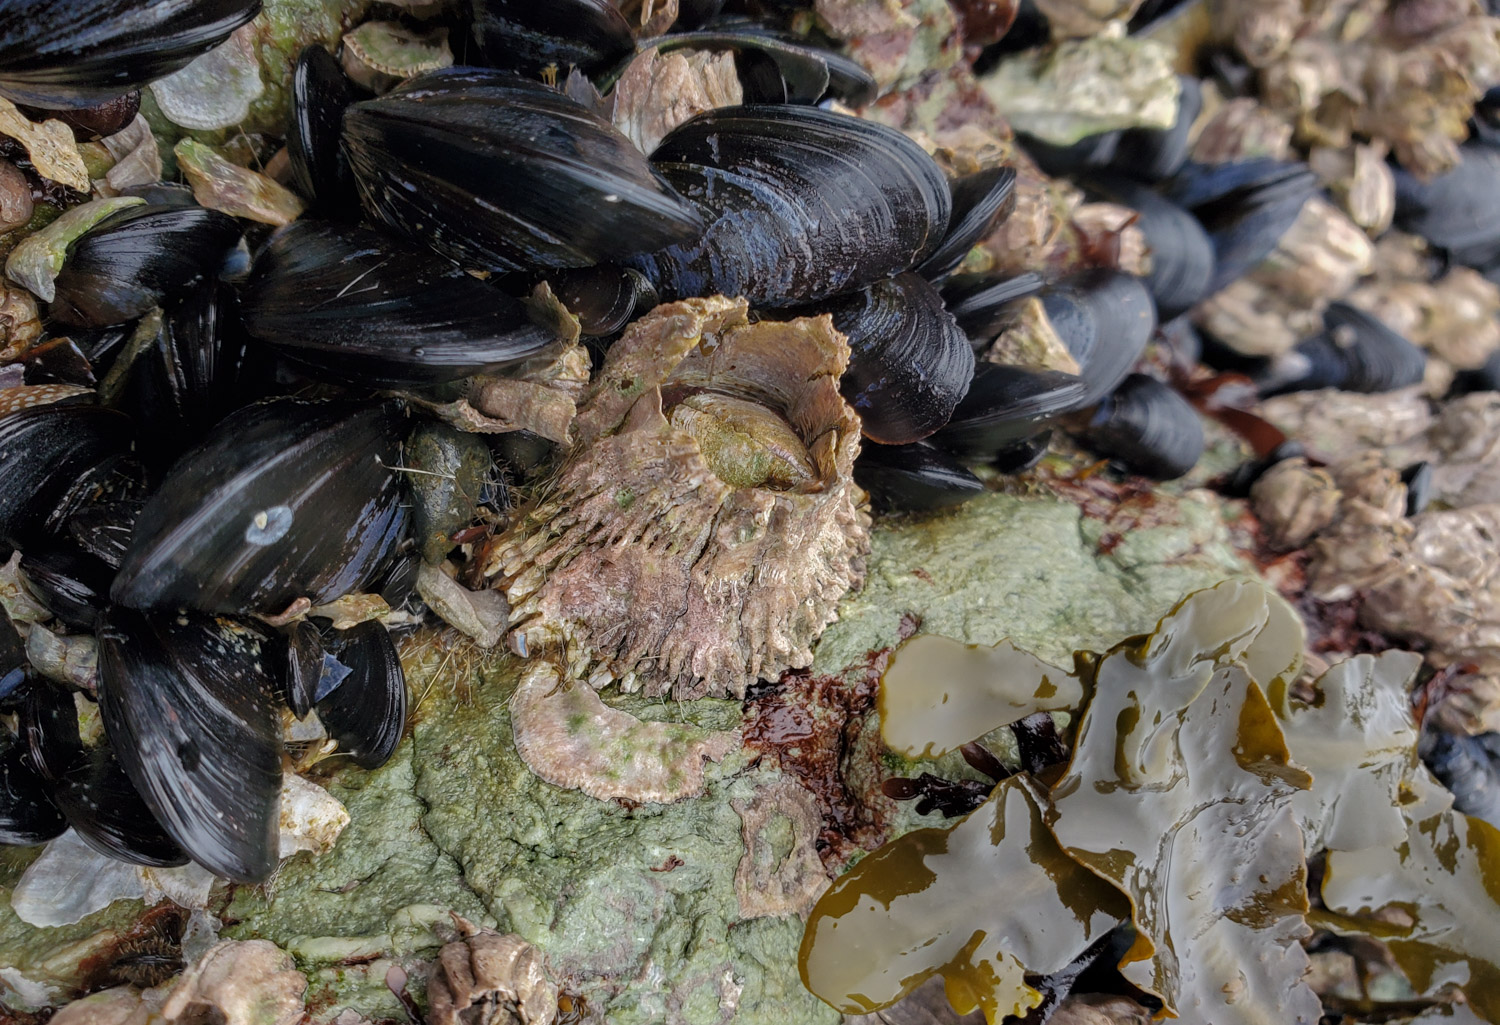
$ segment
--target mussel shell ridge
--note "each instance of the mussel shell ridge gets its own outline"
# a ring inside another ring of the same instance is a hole
[[[251,405],[230,416],[200,445],[181,458],[140,513],[131,546],[112,587],[113,601],[138,609],[192,607],[209,612],[279,612],[299,596],[321,604],[358,588],[377,574],[408,521],[396,472],[403,421],[398,403],[366,407],[348,403],[314,403],[285,399]]]
[[[260,636],[250,628],[219,619],[182,613],[150,617],[129,609],[113,608],[101,623],[99,700],[108,736],[124,769],[160,823],[195,861],[217,874],[239,882],[262,882],[277,865],[281,747],[274,686],[264,667]]]

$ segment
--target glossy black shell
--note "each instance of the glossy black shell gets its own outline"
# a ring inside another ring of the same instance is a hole
[[[619,62],[634,50],[634,40],[629,23],[611,0],[469,0],[473,37],[487,64],[538,76],[551,67],[562,79],[573,66],[586,74],[595,74]]]
[[[217,45],[260,12],[261,0],[74,0],[62,5],[53,0],[3,0],[0,11],[0,94],[20,103],[51,108],[88,107],[175,72]]]
[[[583,267],[691,239],[703,228],[699,215],[656,177],[642,154],[619,132],[588,109],[552,89],[509,73],[469,68],[453,68],[417,76],[383,97],[354,104],[344,115],[344,142],[367,214],[420,244],[430,244],[469,266],[495,270]]]
[[[155,817],[192,859],[218,875],[240,882],[259,882],[267,878],[278,862],[278,812],[281,781],[281,731],[274,690],[256,631],[221,620],[179,611],[153,616],[118,607],[110,610],[98,629],[100,669],[99,700],[106,732],[122,766]]]
[[[81,490],[88,489],[94,471],[128,450],[134,437],[130,419],[121,413],[91,405],[56,403],[24,408],[0,417],[0,540],[14,544],[44,529],[57,529]]]
[[[248,333],[317,376],[371,385],[396,386],[438,383],[502,368],[535,355],[558,339],[552,332],[530,321],[522,304],[498,288],[480,281],[436,254],[352,225],[300,220],[280,229],[257,257],[241,294],[241,312]]]
[[[758,306],[790,306],[851,291],[916,265],[937,249],[947,232],[952,203],[947,179],[929,156],[900,131],[847,115],[801,106],[742,106],[701,114],[674,130],[652,155],[663,175],[701,210],[708,228],[694,243],[672,247],[628,261],[656,285],[664,300],[712,294],[742,295]]]
[[[396,403],[368,406],[282,399],[249,406],[230,416],[174,466],[138,517],[132,543],[111,590],[114,602],[141,609],[189,607],[211,612],[279,612],[298,596],[322,603],[357,589],[377,575],[408,522],[397,474],[403,419]]]

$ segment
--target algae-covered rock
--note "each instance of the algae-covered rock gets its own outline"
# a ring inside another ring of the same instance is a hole
[[[867,587],[845,599],[809,670],[789,674],[745,703],[729,700],[680,702],[602,691],[606,703],[641,720],[686,724],[708,734],[743,730],[747,744],[703,765],[703,794],[665,805],[602,800],[546,783],[526,768],[513,743],[509,703],[527,662],[434,635],[419,635],[404,650],[416,722],[393,760],[377,772],[340,768],[326,784],[352,819],[331,853],[294,857],[266,886],[218,892],[210,909],[225,922],[222,939],[266,939],[292,954],[309,981],[306,1002],[314,1022],[330,1022],[345,1008],[375,1020],[405,1020],[386,971],[407,972],[407,992],[424,1002],[428,966],[455,934],[449,912],[536,946],[550,980],[593,1017],[617,1025],[652,1022],[836,1024],[840,1016],[805,990],[796,972],[802,908],[845,861],[910,828],[942,824],[880,794],[883,779],[912,773],[913,763],[879,749],[870,672],[914,625],[972,643],[1013,640],[1051,661],[1148,629],[1186,592],[1249,572],[1231,544],[1219,501],[1207,492],[1151,493],[1099,520],[1037,483],[1032,494],[986,495],[950,515],[885,521],[874,532]],[[139,902],[121,902],[72,928],[38,931],[18,922],[0,900],[0,964],[7,964],[0,1001],[17,1008],[67,998],[78,983],[77,958],[109,947],[92,933],[127,928],[142,910]],[[0,895],[6,895],[29,857],[10,853],[0,860]],[[948,761],[916,763],[956,777]]]

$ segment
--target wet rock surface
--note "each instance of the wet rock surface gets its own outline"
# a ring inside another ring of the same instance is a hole
[[[333,852],[289,860],[267,886],[216,891],[209,903],[226,939],[265,939],[293,955],[308,981],[306,1002],[313,1021],[331,1021],[350,1009],[372,1020],[401,1020],[405,1013],[386,977],[393,965],[409,975],[403,992],[425,996],[429,965],[455,933],[449,912],[535,945],[564,997],[609,1022],[837,1022],[838,1015],[804,990],[795,970],[803,906],[847,859],[913,827],[941,823],[881,794],[882,779],[930,770],[949,776],[974,775],[955,756],[919,765],[880,752],[872,679],[889,649],[916,628],[988,644],[1008,635],[1048,659],[1146,629],[1184,592],[1252,571],[1236,552],[1220,501],[1206,492],[1151,493],[1141,523],[1124,537],[1037,481],[1022,495],[987,495],[950,515],[885,521],[874,530],[866,589],[844,600],[809,669],[754,690],[748,703],[708,699],[681,703],[603,692],[604,702],[643,721],[684,724],[709,734],[744,729],[747,742],[718,762],[703,762],[703,794],[666,805],[600,800],[541,781],[527,768],[514,747],[509,701],[528,663],[509,654],[483,653],[454,638],[418,637],[405,650],[417,724],[392,761],[375,773],[343,768],[326,781],[352,819]],[[0,957],[8,1002],[36,1006],[70,996],[81,981],[79,958],[107,954],[141,913],[141,903],[121,901],[73,926],[38,931],[0,905]],[[0,861],[0,893],[7,896],[30,856],[10,849]]]

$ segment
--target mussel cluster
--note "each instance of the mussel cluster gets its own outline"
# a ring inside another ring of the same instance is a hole
[[[364,767],[390,757],[405,727],[406,687],[387,625],[351,606],[421,612],[415,581],[453,556],[465,583],[483,584],[475,550],[507,522],[488,485],[433,535],[402,449],[414,431],[489,431],[477,480],[524,473],[551,444],[573,441],[566,416],[541,426],[515,396],[548,386],[547,366],[584,340],[596,355],[660,302],[740,296],[757,322],[828,316],[852,353],[839,390],[860,418],[865,447],[854,476],[887,508],[939,508],[983,491],[976,464],[1011,472],[1034,464],[1057,429],[1130,471],[1164,479],[1188,473],[1204,448],[1199,412],[1159,372],[1137,373],[1155,330],[1237,279],[1268,255],[1318,187],[1302,165],[1265,159],[1202,167],[1185,159],[1197,88],[1187,77],[1172,129],[1103,134],[1068,148],[1033,144],[1035,159],[1097,198],[1133,207],[1153,258],[1148,276],[1127,274],[1103,256],[1058,277],[961,274],[967,255],[1012,211],[1016,172],[997,166],[954,177],[903,132],[843,111],[874,99],[877,84],[858,64],[796,36],[773,13],[753,21],[685,1],[674,32],[644,41],[606,0],[471,0],[469,65],[425,72],[372,96],[320,45],[303,51],[293,74],[287,174],[309,212],[275,232],[204,206],[181,184],[140,184],[97,199],[68,194],[65,214],[13,248],[6,274],[44,302],[45,334],[0,373],[0,548],[12,559],[0,641],[0,730],[0,842],[35,845],[69,828],[102,853],[146,866],[195,862],[230,880],[261,881],[275,868],[285,706],[300,721],[314,711],[327,737]],[[257,14],[260,0],[82,0],[66,26],[36,0],[0,1],[0,95],[91,138],[135,115],[129,91],[182,67]],[[646,154],[604,115],[600,94],[637,55],[687,49],[732,52],[742,100],[679,121]],[[1323,333],[1257,373],[1262,391],[1326,385],[1379,390],[1421,378],[1422,354],[1366,313],[1335,306]],[[780,437],[813,447],[794,430],[743,429],[735,403],[680,376],[663,403],[743,461],[771,465]],[[761,473],[755,486],[813,492],[827,483]],[[793,421],[804,412],[790,393],[760,403]],[[502,397],[480,412],[468,401],[484,389]],[[538,312],[555,295],[568,307],[564,318]]]

